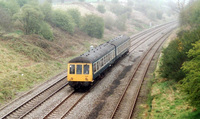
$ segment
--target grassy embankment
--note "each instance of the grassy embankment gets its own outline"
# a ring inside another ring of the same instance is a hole
[[[170,80],[164,79],[159,76],[159,73],[160,59],[158,63],[157,62],[157,67],[154,73],[154,77],[152,78],[149,87],[150,85],[151,90],[148,97],[146,105],[142,105],[141,107],[143,110],[143,114],[142,112],[141,117],[149,119],[198,119],[200,116],[200,111],[197,111],[196,108],[190,107],[186,99],[186,95],[181,92],[179,87],[177,86],[177,82]],[[165,44],[168,45],[170,40]],[[168,46],[163,46],[166,47]]]
[[[45,47],[43,46],[39,47],[28,40],[23,38],[24,35],[20,33],[10,33],[12,34],[7,34],[1,35],[0,40],[0,58],[1,56],[0,63],[0,106],[1,106],[6,102],[8,102],[13,99],[17,96],[19,96],[29,89],[47,80],[62,71],[66,70],[67,62],[72,58],[88,50],[91,43],[89,40],[88,42],[81,44],[75,44],[73,48],[72,45],[69,50],[70,52],[70,49],[74,51],[71,55],[67,53],[68,56],[66,56],[59,58],[55,59],[55,57],[42,47]],[[94,43],[99,44],[106,41],[100,40],[96,41],[96,39]],[[81,47],[82,52],[78,51],[80,48]],[[49,45],[48,43],[45,45]]]

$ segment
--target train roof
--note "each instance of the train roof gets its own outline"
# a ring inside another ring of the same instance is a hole
[[[131,38],[125,35],[121,35],[119,36],[118,36],[115,38],[109,41],[108,43],[112,44],[116,46],[118,46],[124,42],[130,39]]]
[[[69,63],[92,63],[99,59],[109,52],[110,51],[114,49],[115,48],[114,45],[108,44],[109,43],[106,43],[102,44],[98,46],[97,47],[92,49],[87,52],[86,52],[78,57],[75,58],[69,61]]]
[[[117,46],[129,39],[131,39],[127,36],[122,35],[120,36],[119,36],[105,43],[100,45],[95,48],[90,49],[88,52],[86,52],[83,54],[69,61],[69,63],[92,63],[103,57],[105,55],[111,51],[116,47],[114,46]]]

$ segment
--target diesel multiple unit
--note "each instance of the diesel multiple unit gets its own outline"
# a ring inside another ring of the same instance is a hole
[[[68,66],[68,75],[67,79],[69,83],[70,86],[76,88],[86,87],[92,84],[93,81],[99,76],[110,66],[123,55],[129,52],[130,44],[130,39],[128,36],[122,35],[121,35],[105,43],[100,45],[95,48],[90,49],[89,51],[69,61]]]

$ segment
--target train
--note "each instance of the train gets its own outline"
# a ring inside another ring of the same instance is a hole
[[[67,71],[67,80],[70,86],[74,88],[74,89],[78,89],[91,86],[96,79],[103,74],[105,70],[112,66],[118,59],[129,52],[130,44],[131,44],[130,39],[130,37],[125,35],[121,35],[114,38],[109,41],[98,46],[94,48],[91,48],[90,50],[79,56],[74,58],[68,62]]]

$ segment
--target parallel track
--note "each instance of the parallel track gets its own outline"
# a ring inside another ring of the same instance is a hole
[[[48,99],[50,98],[69,84],[65,81],[66,76],[48,87],[42,91],[25,102],[19,106],[9,112],[2,117],[1,117],[2,119],[13,118],[23,118],[25,117],[42,104]],[[148,32],[149,34],[142,40],[136,42],[132,47],[134,46],[138,47],[151,37],[156,34],[159,30],[163,30],[164,28],[164,26],[166,26],[171,23],[167,23],[152,29],[149,29],[136,35],[132,36],[131,37],[132,42],[142,36]],[[72,91],[69,95],[64,98],[59,104],[55,106],[56,107],[43,117],[43,118],[47,118],[51,117],[54,112],[55,114],[57,109],[58,111],[60,107],[74,95],[76,94],[75,91]],[[77,99],[77,103],[76,101],[71,108],[64,113],[63,114],[61,117],[62,118],[66,117],[73,108],[89,93],[89,91],[81,95],[79,99]],[[130,51],[134,51],[134,48],[133,50]]]
[[[42,91],[28,100],[17,107],[9,112],[1,118],[3,119],[12,118],[22,118],[28,114],[33,110],[36,108],[48,99],[58,92],[62,89],[67,85],[69,85],[64,82],[66,82],[65,79],[67,77],[63,78],[59,80]]]
[[[137,65],[134,71],[132,76],[129,80],[129,81],[126,86],[123,92],[123,93],[119,99],[117,104],[111,116],[111,118],[119,118],[118,116],[120,115],[121,111],[120,112],[120,107],[124,107],[121,105],[123,105],[122,101],[124,101],[127,96],[130,96],[130,93],[127,92],[130,87],[131,89],[131,85],[132,81],[138,82],[140,82],[136,84],[138,85],[136,90],[138,90],[134,94],[132,98],[133,99],[127,98],[132,101],[129,102],[132,102],[130,110],[126,114],[128,113],[128,116],[126,117],[122,117],[125,118],[130,119],[132,115],[136,102],[136,101],[138,97],[138,95],[140,91],[142,83],[145,77],[151,62],[151,61],[153,58],[155,54],[161,46],[167,37],[169,36],[170,32],[169,32],[163,36],[156,41],[148,50],[143,56],[140,61]],[[139,81],[134,80],[135,76],[138,75],[139,75],[138,72],[140,73],[141,76],[141,71],[139,71],[140,66],[141,67],[145,67],[145,71],[144,69],[142,73],[142,77]],[[144,65],[143,61],[144,63],[145,61],[143,60],[148,60],[145,62],[149,62],[144,66]],[[151,57],[147,59],[146,59],[149,54]],[[157,49],[152,49],[155,48]],[[152,53],[154,54],[151,54]]]

